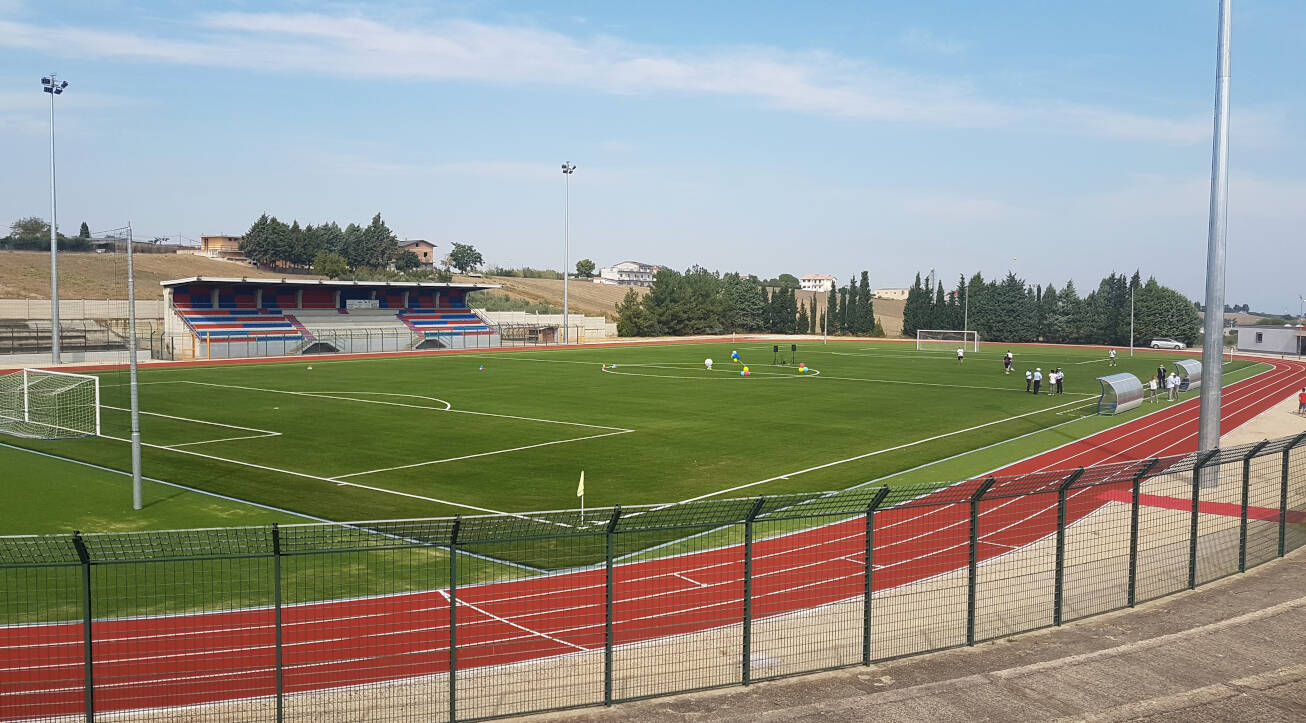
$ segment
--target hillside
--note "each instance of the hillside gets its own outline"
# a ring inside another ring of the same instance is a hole
[[[126,254],[59,253],[59,286],[61,299],[126,299]],[[264,272],[259,272],[244,264],[211,259],[190,255],[137,253],[134,257],[137,299],[162,299],[161,281],[194,276],[280,278]],[[49,253],[33,251],[0,251],[0,298],[49,299]]]
[[[126,296],[126,256],[121,254],[60,253],[60,296],[64,299],[120,299]],[[190,255],[138,253],[135,257],[137,299],[162,299],[161,281],[196,276],[280,278],[272,274],[257,271],[246,265]],[[44,299],[49,297],[49,255],[43,251],[0,251],[0,299]],[[645,288],[595,284],[589,281],[573,279],[567,286],[572,312],[615,319],[617,305],[632,287],[641,295],[647,292]],[[563,285],[562,280],[503,277],[474,278],[455,275],[456,282],[499,284],[502,288],[499,293],[533,302],[545,302],[557,307],[562,307]],[[875,300],[875,313],[889,336],[898,336],[902,327],[902,301]],[[819,309],[825,308],[825,295],[799,290],[797,298],[806,305],[815,295]],[[321,278],[312,276],[295,276],[299,278]]]

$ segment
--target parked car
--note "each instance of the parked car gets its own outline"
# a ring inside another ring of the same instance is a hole
[[[1156,338],[1151,341],[1150,346],[1154,349],[1165,349],[1180,350],[1188,348],[1185,343],[1169,338]]]

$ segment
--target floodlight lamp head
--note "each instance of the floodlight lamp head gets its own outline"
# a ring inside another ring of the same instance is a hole
[[[49,77],[42,77],[41,81],[44,86],[48,86],[52,85],[52,79]]]

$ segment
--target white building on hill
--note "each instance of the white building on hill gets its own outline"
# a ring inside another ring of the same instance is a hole
[[[599,274],[602,283],[631,286],[652,286],[656,273],[662,267],[631,261],[624,261],[609,267],[601,268]]]
[[[835,279],[832,275],[824,274],[806,274],[800,278],[800,288],[807,291],[824,292],[832,290],[835,285]]]

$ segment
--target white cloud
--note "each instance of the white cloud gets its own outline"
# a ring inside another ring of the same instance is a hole
[[[396,26],[361,17],[300,13],[221,13],[203,16],[193,38],[178,39],[73,27],[46,27],[0,20],[0,47],[27,49],[42,48],[70,56],[243,69],[253,71],[404,80],[465,81],[510,85],[550,85],[618,94],[675,93],[748,97],[775,108],[817,115],[962,128],[1009,127],[1172,144],[1194,144],[1209,138],[1209,122],[1202,118],[1164,118],[1060,101],[1003,102],[987,98],[966,84],[911,74],[824,52],[791,52],[765,48],[732,48],[693,52],[642,46],[607,36],[580,38],[537,28],[456,20],[421,26]]]

